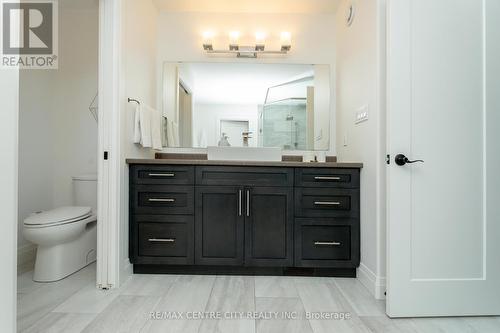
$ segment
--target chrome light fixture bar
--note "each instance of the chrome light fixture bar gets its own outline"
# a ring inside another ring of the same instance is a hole
[[[256,58],[260,55],[286,55],[291,49],[291,34],[288,32],[281,32],[281,50],[265,50],[265,33],[257,32],[255,36],[256,42],[255,46],[242,46],[238,43],[240,32],[234,31],[229,33],[229,49],[214,49],[212,40],[213,34],[209,32],[205,32],[204,35],[203,48],[207,54],[218,55],[216,54],[225,55],[235,55],[239,58]]]

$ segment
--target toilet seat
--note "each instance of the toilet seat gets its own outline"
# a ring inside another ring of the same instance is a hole
[[[24,222],[24,226],[28,228],[39,228],[56,226],[68,224],[78,222],[86,219],[92,216],[92,209],[89,207],[68,206],[64,207],[60,207],[52,210],[36,213],[27,218]]]

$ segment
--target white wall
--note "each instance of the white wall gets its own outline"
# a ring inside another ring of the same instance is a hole
[[[347,27],[344,17],[349,1],[344,0],[339,9],[337,19],[337,147],[339,161],[360,161],[364,163],[361,175],[361,264],[359,272],[360,279],[379,299],[385,290],[385,153],[385,16],[385,0],[356,1],[356,15],[351,27]],[[354,119],[356,110],[365,105],[369,105],[369,120],[356,125]]]
[[[120,130],[121,140],[120,144],[121,166],[121,214],[120,218],[121,224],[120,238],[119,240],[121,248],[120,259],[120,283],[124,280],[130,272],[130,265],[128,259],[128,166],[125,162],[125,158],[153,158],[155,154],[149,149],[145,149],[138,145],[133,143],[133,136],[135,103],[127,103],[128,96],[156,108],[157,76],[156,59],[157,35],[157,10],[151,0],[124,0],[122,4],[122,35],[121,42],[122,52],[120,80],[120,111]]]
[[[328,14],[294,14],[208,13],[196,13],[192,12],[178,13],[161,12],[159,17],[158,40],[157,73],[161,73],[164,62],[237,62],[275,63],[316,64],[329,64],[332,78],[335,73],[335,16]],[[210,57],[205,54],[202,48],[202,33],[207,30],[212,30],[218,33],[218,37],[214,38],[214,47],[227,47],[227,35],[229,31],[238,30],[242,33],[241,44],[254,43],[254,31],[261,30],[268,32],[268,48],[279,48],[279,35],[281,31],[290,31],[292,35],[292,50],[290,54],[284,57],[264,57],[257,59],[242,59]],[[330,104],[331,113],[330,122],[330,153],[335,154],[335,99],[332,97]],[[158,80],[158,106],[161,102],[161,76]],[[332,83],[331,88],[331,95],[334,96],[335,88]]]
[[[88,108],[97,91],[98,23],[98,8],[96,2],[95,6],[76,10],[61,6],[59,10],[59,68],[55,70],[22,70],[20,76],[19,148],[19,180],[18,241],[20,264],[28,264],[34,255],[33,246],[22,238],[22,221],[33,212],[50,209],[60,206],[73,204],[72,176],[84,173],[97,173],[97,125]]]
[[[0,332],[16,332],[16,297],[17,293],[16,254],[17,226],[16,228],[18,197],[17,199],[18,185],[18,112],[19,90],[19,71],[13,69],[7,70],[2,68],[0,78],[0,98],[2,105],[0,116],[0,150],[2,154],[2,161],[0,165],[0,218],[2,229],[0,236],[0,259],[2,263],[2,272],[0,276],[0,319]]]
[[[20,70],[19,99],[19,201],[18,213],[19,217],[18,230],[18,248],[24,248],[28,243],[22,236],[22,222],[30,214],[36,211],[45,210],[53,208],[53,177],[52,168],[54,160],[54,152],[52,147],[55,143],[53,133],[54,124],[53,119],[52,97],[54,72],[46,70]]]
[[[53,129],[54,142],[53,149],[54,164],[53,169],[54,191],[53,202],[54,206],[71,205],[73,201],[72,184],[72,176],[84,173],[97,173],[97,142],[98,138],[97,125],[88,108],[97,92],[98,82],[98,7],[96,3],[94,8],[86,10],[61,10],[59,25],[59,47],[60,51],[59,60],[59,68],[55,73],[52,93]]]
[[[205,132],[207,146],[217,146],[220,138],[220,120],[249,120],[249,131],[253,132],[252,138],[249,141],[249,146],[257,146],[258,130],[258,105],[209,104],[195,104],[193,111],[193,128],[194,146],[198,146],[198,142],[202,132]]]

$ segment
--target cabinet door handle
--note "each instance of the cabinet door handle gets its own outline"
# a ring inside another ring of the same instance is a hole
[[[249,217],[250,215],[250,190],[247,190],[246,193],[246,216]]]
[[[175,241],[175,239],[173,238],[152,238],[148,239],[149,242],[153,242],[166,243],[174,243]]]
[[[314,243],[315,246],[341,246],[341,244],[340,242],[330,241],[332,242],[316,241]]]
[[[333,202],[333,201],[331,202],[318,201],[314,202],[315,205],[324,206],[337,206],[341,204],[340,202]]]
[[[171,198],[149,198],[148,201],[151,202],[171,202],[169,203],[175,202],[175,199]]]
[[[175,173],[149,173],[148,176],[151,177],[175,177]]]
[[[242,191],[240,188],[238,195],[239,195],[238,206],[238,216],[242,216]]]
[[[327,180],[336,181],[341,180],[341,178],[337,176],[315,176],[314,179],[317,180]]]

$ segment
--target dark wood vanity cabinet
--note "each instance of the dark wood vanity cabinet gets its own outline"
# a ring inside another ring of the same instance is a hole
[[[184,265],[191,268],[227,267],[256,268],[261,267],[337,269],[351,269],[347,275],[353,276],[359,263],[359,169],[304,167],[231,166],[191,165],[164,165],[130,164],[130,260],[135,265]]]
[[[195,264],[203,265],[262,266],[293,266],[293,188],[270,187],[200,186],[196,188],[195,233]]]
[[[244,217],[242,211],[242,196],[243,188],[235,186],[201,186],[196,188],[195,231],[194,237],[195,241],[195,263],[201,265],[225,265],[238,266],[243,265],[244,259]]]
[[[262,266],[287,267],[293,266],[293,188],[289,187],[255,187],[251,188],[246,188],[244,192],[246,205],[245,210],[245,264],[248,266],[253,266],[257,267]]]

